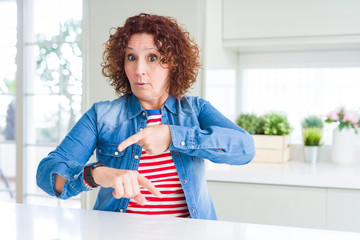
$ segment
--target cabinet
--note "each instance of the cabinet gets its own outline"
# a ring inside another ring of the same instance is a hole
[[[340,230],[347,231],[360,231],[360,220],[359,222],[360,214],[360,190],[346,189],[328,189],[327,194],[327,228],[330,229]]]
[[[239,39],[262,38],[272,38],[293,37],[306,36],[310,37],[317,36],[347,35],[360,34],[360,2],[356,0],[304,0],[298,1],[276,0],[269,1],[267,0],[223,0],[223,24],[224,28],[223,35],[224,39]]]
[[[317,228],[325,228],[326,196],[326,190],[313,188],[266,185],[258,184],[249,184],[222,182],[208,182],[209,190],[214,202],[215,208],[217,212],[219,220],[226,221],[237,221],[247,223],[267,224],[298,227]]]
[[[304,0],[300,1],[274,0],[270,1],[264,0],[223,0],[223,40],[224,46],[230,47],[249,48],[253,50],[258,48],[262,50],[266,45],[271,49],[290,50],[299,49],[303,50],[308,49],[359,47],[360,37],[360,1],[354,0]]]
[[[310,187],[289,186],[260,184],[236,183],[226,182],[208,181],[209,190],[212,197],[219,220],[226,221],[237,221],[247,223],[265,224],[298,227],[351,231],[360,231],[360,221],[358,221],[360,214],[360,190]]]

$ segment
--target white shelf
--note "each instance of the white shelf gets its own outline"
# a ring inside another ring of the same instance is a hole
[[[276,164],[250,163],[246,165],[238,166],[207,164],[207,181],[214,181],[245,183],[268,184],[277,185],[300,186],[312,187],[333,188],[360,189],[360,163],[357,163],[350,166],[341,166],[330,163],[319,163],[315,165],[294,161],[290,161],[284,164]]]

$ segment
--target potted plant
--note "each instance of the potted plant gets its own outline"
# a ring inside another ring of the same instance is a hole
[[[331,156],[333,162],[338,164],[347,165],[352,164],[355,160],[355,144],[357,131],[360,124],[359,117],[357,113],[348,110],[342,107],[330,112],[327,116],[326,123],[337,123],[337,127],[333,129],[333,134]]]
[[[319,160],[320,146],[322,145],[321,140],[322,140],[323,126],[323,122],[321,118],[315,115],[312,115],[305,118],[304,119],[301,124],[302,126],[302,132],[304,147],[304,155],[305,159],[304,159],[306,163],[317,163]]]
[[[288,120],[286,114],[278,112],[272,112],[263,116],[261,121],[260,128],[261,128],[259,132],[263,132],[266,135],[282,135],[280,136],[288,135],[291,133],[292,129]]]
[[[235,121],[237,125],[241,127],[245,130],[249,132],[251,134],[256,134],[259,124],[261,119],[255,114],[246,113],[242,113],[237,117],[236,121]]]
[[[292,129],[287,118],[286,114],[278,112],[271,112],[259,117],[254,114],[240,114],[235,122],[240,126],[252,134],[254,140],[256,151],[256,155],[253,161],[255,162],[278,163],[282,163],[288,161],[290,158],[290,133]]]
[[[312,127],[323,129],[323,120],[319,117],[315,115],[311,115],[303,119],[302,123],[301,124],[303,129],[310,128],[314,128]]]
[[[308,128],[302,128],[304,146],[311,146],[318,147],[322,145],[321,143],[322,135],[322,128],[312,127]]]

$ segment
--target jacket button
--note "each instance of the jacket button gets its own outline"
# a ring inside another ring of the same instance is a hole
[[[99,149],[99,153],[102,153],[102,151],[103,150]]]
[[[134,158],[137,159],[140,157],[137,155],[135,155]]]
[[[185,142],[181,141],[183,142],[179,143],[183,146],[185,145]]]
[[[186,184],[187,184],[187,180],[183,180],[183,183]]]
[[[191,212],[194,213],[195,211],[195,209],[191,209]]]
[[[175,154],[179,153],[175,150],[175,151],[172,152]]]
[[[113,154],[116,156],[120,155],[119,154],[117,151]]]
[[[120,209],[120,213],[123,213],[123,209]]]
[[[144,116],[147,114],[144,112],[141,114]]]

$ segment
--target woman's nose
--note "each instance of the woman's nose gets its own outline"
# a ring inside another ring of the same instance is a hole
[[[138,62],[137,60],[135,72],[137,75],[145,75],[146,71],[146,63],[144,61],[140,60]]]

